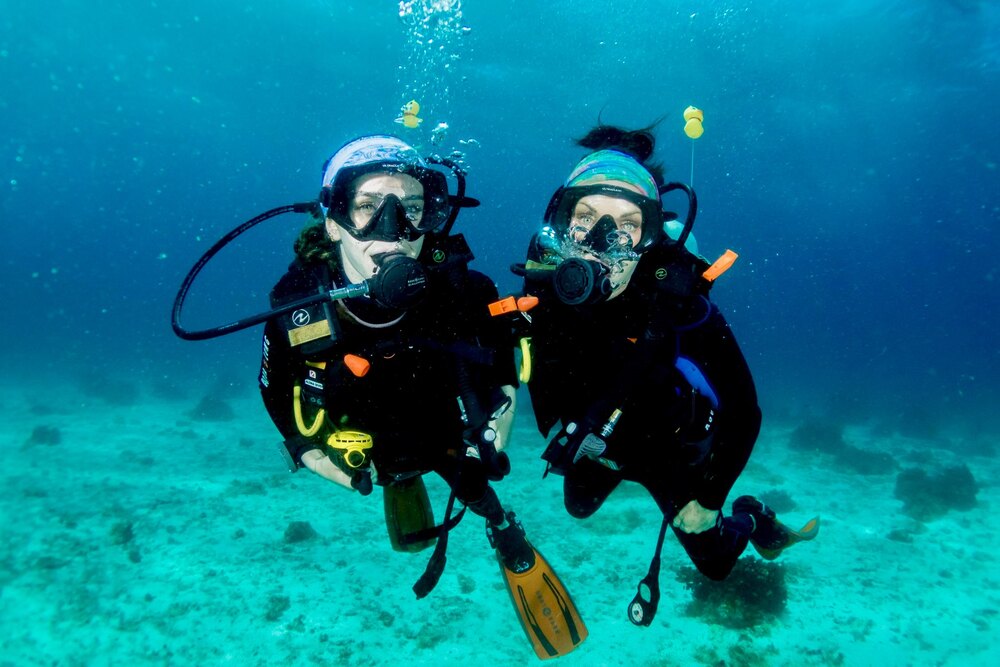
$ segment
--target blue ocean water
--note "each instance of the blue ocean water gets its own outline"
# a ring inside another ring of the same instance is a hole
[[[694,235],[710,260],[732,247],[742,257],[712,293],[731,321],[757,379],[766,416],[821,415],[847,423],[881,421],[889,430],[963,439],[978,454],[991,452],[1000,429],[995,402],[1000,393],[1000,302],[995,291],[1000,213],[1000,3],[996,0],[779,1],[558,0],[549,2],[299,0],[277,3],[242,1],[0,1],[0,237],[4,251],[0,271],[6,313],[0,331],[0,362],[8,385],[38,391],[56,385],[110,382],[138,393],[220,385],[254,390],[260,329],[202,343],[180,342],[170,330],[170,309],[179,283],[202,251],[231,228],[266,209],[316,196],[322,162],[345,141],[362,133],[391,132],[441,155],[457,153],[468,170],[469,194],[484,202],[457,221],[477,256],[475,267],[491,275],[505,293],[519,287],[507,266],[522,259],[526,241],[539,224],[549,198],[582,152],[571,143],[598,121],[635,128],[657,122],[657,155],[672,180],[692,181],[701,203]],[[287,215],[252,231],[220,255],[196,286],[186,316],[192,329],[266,310],[268,290],[291,259],[291,244],[303,220]],[[689,104],[705,110],[705,134],[695,142],[684,136],[682,112]],[[394,121],[410,98],[421,102],[423,123],[413,130]],[[448,125],[442,140],[431,135],[442,122]]]
[[[979,419],[999,392],[995,267],[999,134],[993,112],[1000,69],[1000,9],[996,2],[808,2],[793,9],[780,2],[464,3],[458,31],[441,29],[438,43],[420,43],[393,3],[297,1],[274,8],[262,3],[104,2],[5,3],[0,52],[2,79],[4,261],[0,268],[9,310],[0,348],[11,372],[153,365],[177,379],[209,359],[240,367],[253,334],[195,347],[174,340],[166,324],[173,293],[194,258],[225,231],[266,208],[313,197],[322,161],[347,139],[364,132],[398,132],[425,145],[438,122],[450,126],[439,152],[463,151],[472,194],[485,203],[459,220],[483,268],[507,291],[518,286],[506,267],[522,257],[524,241],[536,227],[549,197],[580,152],[570,143],[598,120],[634,127],[660,120],[658,154],[673,179],[689,180],[692,145],[682,132],[681,112],[691,103],[705,110],[706,134],[695,144],[695,183],[702,204],[695,233],[706,256],[733,247],[743,258],[715,295],[730,313],[770,403],[805,397],[825,410],[847,399],[870,411],[915,404],[942,420]],[[199,284],[214,306],[236,316],[259,310],[272,278],[283,268],[298,220],[286,218],[235,250],[234,264],[255,267],[236,283]],[[393,123],[403,102],[423,96],[425,122],[415,131]]]

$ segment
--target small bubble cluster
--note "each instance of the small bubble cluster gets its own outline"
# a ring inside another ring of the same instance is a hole
[[[433,120],[426,129],[430,131],[429,140],[432,145],[441,146],[446,138],[448,126],[446,120],[451,112],[450,94],[455,65],[461,60],[464,38],[471,30],[464,22],[460,0],[400,0],[399,5],[399,17],[406,31],[405,60],[399,67],[397,84],[403,101],[418,100],[426,115]]]

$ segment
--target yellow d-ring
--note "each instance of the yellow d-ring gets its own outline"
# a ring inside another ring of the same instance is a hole
[[[314,436],[322,427],[325,416],[325,410],[321,409],[318,412],[313,423],[310,427],[305,427],[301,405],[301,386],[295,384],[293,392],[293,409],[296,426],[301,435],[308,437]]]
[[[522,337],[520,340],[520,347],[522,355],[519,373],[519,380],[523,383],[529,383],[532,373],[532,362],[531,337]]]

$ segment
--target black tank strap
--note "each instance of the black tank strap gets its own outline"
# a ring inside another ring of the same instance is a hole
[[[401,536],[400,540],[400,544],[405,545],[424,542],[437,538],[444,532],[450,531],[458,525],[464,516],[467,508],[463,506],[461,510],[452,517],[448,518],[439,525],[427,528]]]

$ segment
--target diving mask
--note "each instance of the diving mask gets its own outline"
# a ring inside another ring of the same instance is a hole
[[[441,227],[446,223],[451,212],[446,175],[440,171],[415,165],[379,163],[343,168],[331,185],[324,186],[320,194],[320,204],[327,209],[327,215],[354,238],[363,241],[377,240],[381,241],[414,240]],[[378,172],[404,174],[417,180],[423,188],[422,196],[406,196],[402,199],[394,194],[389,194],[370,202],[365,202],[364,207],[351,207],[355,196],[354,183],[362,176]]]
[[[588,229],[584,227],[569,227],[567,236],[585,248],[596,256],[605,258],[611,261],[626,259],[639,259],[633,249],[632,238],[628,231],[621,226],[611,215],[603,215],[597,223]]]
[[[337,451],[342,457],[347,466],[354,468],[358,468],[364,465],[368,459],[367,452],[372,446],[372,438],[369,434],[357,431],[339,431],[330,435],[327,441],[327,445]]]
[[[395,194],[386,194],[379,202],[366,202],[365,204],[372,212],[362,227],[353,226],[348,231],[357,240],[393,242],[402,240],[413,241],[425,233],[419,226],[423,216],[424,203],[422,196],[407,196],[402,200]],[[354,215],[367,215],[365,209]],[[360,209],[356,206],[355,211]]]
[[[612,230],[606,227],[605,218],[611,221],[618,234],[611,246],[623,245],[622,239],[627,238],[629,249],[635,253],[640,253],[654,246],[662,234],[663,214],[660,201],[639,194],[627,188],[609,184],[599,183],[590,185],[563,187],[556,191],[545,214],[545,222],[561,233],[573,238],[590,235],[604,221],[605,227],[601,232],[606,235]],[[585,225],[588,211],[578,211],[578,205],[583,198],[594,195],[599,195],[627,201],[639,208],[639,216],[626,216],[617,220],[611,215],[602,216],[594,225]],[[632,244],[632,235],[636,224],[640,225],[641,232],[637,241]]]

